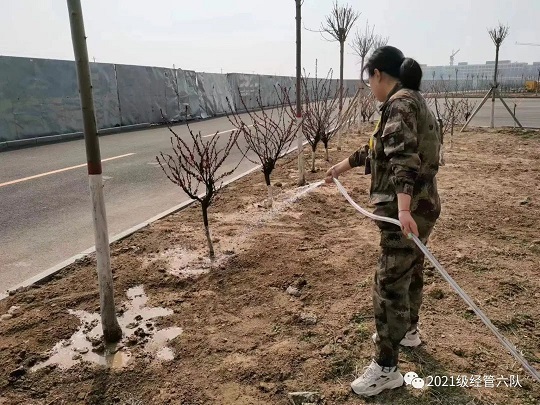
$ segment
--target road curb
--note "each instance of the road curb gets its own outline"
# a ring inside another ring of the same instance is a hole
[[[0,142],[0,151],[10,151],[27,147],[41,145],[56,143],[73,140],[84,139],[84,132],[73,132],[73,133],[69,133],[53,135],[16,140]],[[120,133],[128,132],[138,130],[151,128],[153,124],[147,123],[142,123],[140,124],[128,125],[124,126],[100,129],[97,131],[99,136],[103,136]]]
[[[30,278],[8,289],[6,293],[0,293],[0,301],[8,297],[10,292],[14,292],[19,289],[45,283],[54,277],[57,273],[79,260],[95,252],[95,246],[90,248],[65,260]],[[153,223],[177,212],[193,204],[196,200],[189,200],[160,213],[153,217],[112,237],[109,242],[109,246],[113,243],[117,242],[130,236],[136,232]],[[222,188],[261,169],[261,165],[258,165],[224,182]],[[297,150],[296,146],[285,153],[282,156],[289,154]],[[307,145],[308,141],[304,141],[303,146]]]
[[[50,135],[0,142],[0,152],[6,151],[10,151],[28,147],[62,142],[76,140],[84,138],[84,133],[80,131],[78,132],[66,133],[62,134]],[[103,136],[139,130],[146,129],[150,129],[167,126],[166,123],[157,122],[153,123],[145,123],[126,125],[114,127],[98,129],[98,135]],[[176,121],[169,123],[172,127],[179,125],[189,124],[195,122],[211,120],[215,118],[222,118],[228,115],[224,112],[203,118],[198,117],[187,120]],[[257,108],[251,109],[236,111],[242,114],[260,110]],[[280,105],[264,106],[265,109],[278,107]]]

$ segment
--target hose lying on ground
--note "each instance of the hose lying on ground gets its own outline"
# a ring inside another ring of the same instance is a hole
[[[514,345],[506,339],[492,323],[489,319],[466,293],[451,277],[424,244],[415,235],[411,234],[409,236],[416,244],[424,254],[437,269],[441,275],[452,287],[458,294],[470,307],[483,322],[493,333],[501,343],[523,367],[527,371],[540,383],[540,373],[533,367],[532,367]],[[365,216],[376,221],[384,221],[395,225],[401,227],[400,221],[394,219],[375,215],[365,210],[356,203],[349,195],[338,179],[334,178],[334,181],[339,191],[355,209]]]

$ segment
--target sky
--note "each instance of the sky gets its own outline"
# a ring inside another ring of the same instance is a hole
[[[295,5],[293,0],[197,0],[82,0],[90,60],[98,62],[173,67],[202,72],[225,73],[237,72],[294,76],[296,63]],[[515,42],[540,43],[540,31],[537,27],[540,8],[540,0],[373,0],[369,1],[349,0],[348,4],[361,14],[348,39],[345,54],[344,77],[350,79],[358,77],[360,65],[350,46],[356,29],[363,29],[367,21],[375,26],[375,32],[389,37],[389,44],[400,48],[406,56],[413,57],[423,65],[448,65],[451,51],[460,49],[454,62],[484,63],[495,58],[495,50],[486,29],[502,22],[510,27],[510,34],[501,47],[501,59],[524,62],[540,61],[540,46],[518,46]],[[0,55],[73,60],[73,53],[66,0],[0,0]],[[321,23],[331,10],[333,0],[305,0],[302,9],[302,23],[307,29],[302,29],[302,67],[313,76],[316,59],[320,75],[333,68],[335,78],[339,73],[339,43],[327,41],[320,33],[308,31],[320,29]]]

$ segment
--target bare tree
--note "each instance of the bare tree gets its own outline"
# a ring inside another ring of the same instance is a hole
[[[365,28],[363,32],[357,31],[353,40],[353,44],[351,46],[353,50],[361,59],[361,68],[360,73],[362,76],[364,68],[365,59],[368,54],[372,49],[374,44],[375,37],[374,32],[374,26],[370,26],[367,21]]]
[[[509,27],[502,25],[500,22],[498,26],[488,30],[490,36],[492,40],[496,47],[496,53],[495,66],[493,87],[498,88],[497,75],[498,71],[499,51],[501,45],[508,35],[509,31]],[[491,124],[491,128],[495,127],[494,126],[494,113],[495,99],[496,95],[495,92],[492,92],[492,103]]]
[[[354,24],[359,17],[360,14],[354,11],[352,7],[347,4],[344,6],[340,6],[336,1],[330,14],[326,18],[321,28],[323,33],[324,32],[331,36],[331,41],[338,41],[340,45],[340,74],[339,87],[340,91],[339,100],[339,114],[341,115],[343,108],[343,80],[344,58],[344,48],[346,40]],[[341,139],[338,131],[338,150],[341,150]]]
[[[440,151],[439,162],[440,166],[445,164],[444,155],[444,133],[443,129],[444,125],[443,120],[441,115],[442,109],[439,102],[439,98],[443,96],[444,92],[442,90],[444,84],[441,74],[441,79],[438,83],[434,79],[430,85],[426,95],[426,100],[427,104],[431,107],[435,107],[436,116],[438,123],[441,146]],[[433,74],[433,79],[435,76]]]
[[[452,149],[453,143],[453,136],[455,126],[462,123],[468,119],[476,105],[476,102],[473,103],[463,96],[464,97],[458,97],[450,91],[447,85],[443,84],[434,89],[434,102],[436,114],[440,129],[441,141],[443,143],[445,135],[449,132],[450,136],[450,149]],[[441,163],[444,164],[444,158],[441,156]]]
[[[465,98],[464,94],[463,97],[461,101],[462,103],[462,110],[461,117],[463,118],[465,122],[469,119],[477,104],[477,101],[473,102],[471,99]]]
[[[516,124],[521,128],[523,127],[515,115],[504,100],[498,87],[499,86],[498,73],[499,50],[501,45],[508,35],[510,28],[499,23],[497,27],[487,30],[496,48],[496,53],[494,77],[491,87],[486,95],[472,114],[461,130],[462,133],[484,104],[489,99],[490,95],[492,99],[491,116],[490,128],[494,128],[495,97],[498,97]]]
[[[110,251],[105,201],[103,191],[102,162],[96,124],[93,93],[87,47],[83,14],[80,0],[68,0],[67,4],[69,13],[72,41],[75,58],[82,115],[84,127],[84,132],[90,191],[92,204],[92,213],[95,242],[100,302],[100,314],[104,339],[108,343],[118,342],[122,337],[122,330],[118,322],[115,309],[113,279],[110,260]]]
[[[367,92],[362,94],[360,104],[360,113],[362,117],[362,122],[370,121],[376,111],[377,107],[375,96],[371,92]]]
[[[361,100],[364,93],[362,89],[357,89],[357,92],[355,94],[348,102],[347,108],[340,114],[337,114],[336,118],[337,118],[335,126],[329,125],[330,129],[324,133],[321,134],[321,140],[325,148],[325,157],[326,161],[329,161],[328,148],[329,143],[332,138],[337,134],[338,134],[354,120],[360,107]]]
[[[339,119],[337,112],[339,89],[337,87],[332,92],[332,69],[323,80],[317,77],[317,67],[316,69],[315,81],[311,81],[304,75],[303,81],[304,111],[304,120],[302,126],[303,133],[311,147],[312,153],[312,158],[311,171],[315,173],[315,159],[317,144],[324,139],[325,141],[326,160],[328,160],[328,143],[333,134],[332,129],[336,127]],[[332,132],[329,137],[327,135]]]
[[[372,49],[375,50],[388,44],[389,37],[384,37],[380,35],[376,35],[373,42],[373,46]]]
[[[435,80],[435,72],[433,72],[432,76],[432,80],[428,85],[424,84],[426,86],[424,94],[424,96],[428,105],[428,106],[433,107],[435,103],[435,101],[439,95],[440,91],[440,83]]]
[[[279,86],[275,88],[279,101],[279,106],[272,109],[266,109],[263,105],[260,91],[256,100],[259,111],[249,111],[242,96],[239,96],[251,122],[247,126],[241,115],[232,111],[228,118],[231,123],[243,136],[247,144],[246,157],[250,161],[255,164],[261,164],[268,191],[268,207],[272,207],[273,196],[270,176],[275,167],[276,163],[290,148],[301,126],[297,124],[289,96],[290,90]],[[259,161],[257,162],[247,157],[248,151],[254,151]],[[230,100],[227,99],[230,107]]]
[[[243,160],[241,159],[233,170],[224,171],[220,169],[236,144],[241,131],[234,131],[227,140],[225,146],[219,147],[220,137],[217,132],[210,140],[205,140],[199,131],[196,135],[188,125],[192,143],[191,145],[174,132],[170,125],[168,125],[169,131],[175,136],[171,137],[172,155],[161,153],[156,158],[164,173],[172,182],[180,187],[190,198],[199,202],[201,206],[206,237],[208,244],[210,258],[215,258],[214,250],[209,227],[208,210],[221,188],[223,179],[233,173]],[[201,184],[204,189],[201,194]]]
[[[296,117],[299,122],[302,118],[301,104],[302,100],[301,93],[302,89],[301,74],[301,8],[304,0],[295,0],[296,14],[296,73]],[[304,156],[303,151],[303,140],[302,131],[298,131],[297,142],[298,164],[298,186],[303,186],[305,183]]]

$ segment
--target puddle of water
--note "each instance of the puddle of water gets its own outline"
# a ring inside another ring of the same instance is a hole
[[[176,327],[172,327],[163,329],[156,332],[148,343],[145,347],[145,351],[156,355],[157,358],[164,360],[169,360],[169,361],[174,359],[174,353],[171,348],[165,347],[167,343],[178,336],[183,332],[182,328]]]
[[[118,320],[119,323],[125,333],[132,333],[131,329],[142,326],[144,330],[149,328],[144,323],[154,318],[167,316],[175,313],[172,310],[160,307],[147,307],[145,306],[148,300],[148,298],[144,292],[144,288],[142,286],[138,286],[129,289],[126,294],[131,301],[127,308]]]
[[[215,261],[213,262],[208,258],[207,254],[194,251],[190,251],[182,248],[173,248],[158,254],[146,261],[145,266],[156,260],[166,260],[169,265],[168,273],[179,277],[186,276],[198,276],[207,273],[211,267],[215,265]]]
[[[76,315],[81,320],[81,326],[69,340],[64,340],[56,344],[52,350],[52,355],[48,360],[33,367],[30,371],[36,371],[49,365],[56,364],[62,369],[68,369],[75,365],[81,361],[86,361],[113,368],[121,368],[125,366],[131,357],[130,353],[119,351],[117,347],[122,348],[120,344],[107,345],[102,354],[93,351],[94,347],[91,341],[99,341],[102,334],[102,330],[99,314],[91,314],[84,311],[77,311],[69,310],[69,314]]]
[[[222,263],[226,261],[230,255],[229,249],[222,249],[223,252],[218,251],[212,260],[208,257],[206,251],[202,252],[191,251],[181,248],[173,248],[162,253],[158,256],[146,262],[146,264],[150,263],[154,260],[163,259],[169,263],[168,273],[178,277],[199,276],[207,273],[213,268],[219,267]],[[220,241],[222,247],[227,246],[227,241],[225,240]]]
[[[174,352],[169,348],[163,348],[156,353],[156,357],[161,360],[164,361],[172,361],[174,358]]]
[[[172,310],[160,307],[146,307],[148,299],[142,286],[137,286],[129,289],[126,293],[129,301],[123,314],[117,318],[124,335],[122,341],[115,344],[102,345],[102,327],[100,321],[100,314],[83,311],[69,310],[69,313],[78,317],[81,323],[79,328],[70,339],[61,341],[54,346],[49,359],[31,368],[33,372],[52,364],[56,364],[61,369],[66,370],[83,361],[89,362],[115,369],[124,368],[132,357],[130,350],[125,346],[131,343],[130,338],[137,337],[137,345],[141,339],[145,342],[144,350],[162,360],[174,360],[174,354],[172,349],[165,347],[168,342],[182,333],[182,329],[175,327],[157,330],[153,319],[173,314]]]

